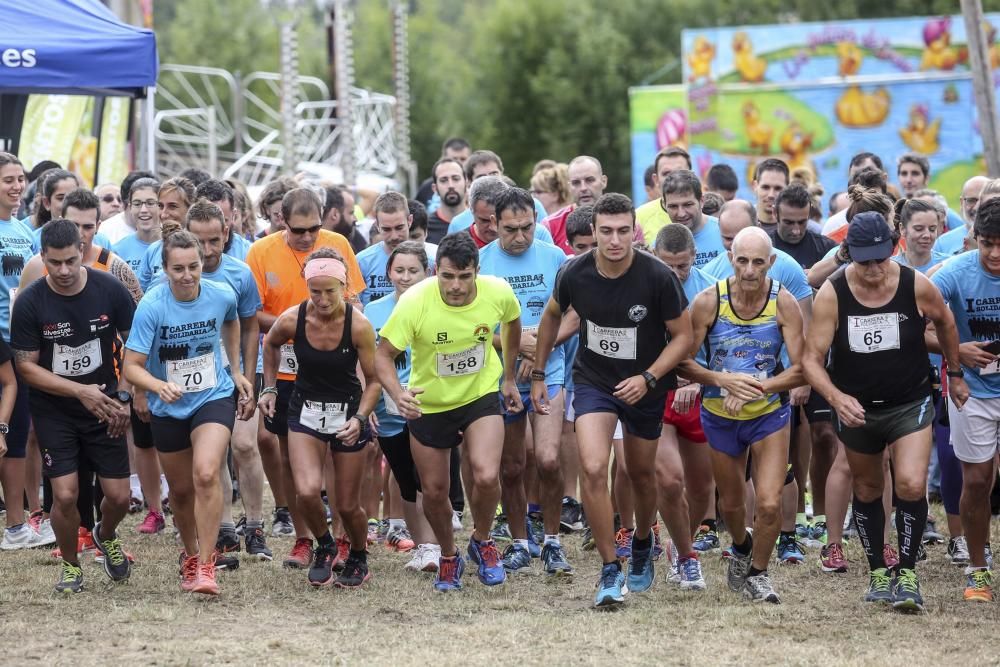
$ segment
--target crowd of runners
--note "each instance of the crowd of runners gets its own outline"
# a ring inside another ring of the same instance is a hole
[[[358,588],[370,579],[369,550],[389,548],[438,591],[459,590],[466,566],[488,587],[531,571],[555,577],[596,576],[595,607],[613,607],[651,588],[658,563],[668,584],[693,592],[724,584],[704,579],[701,562],[715,552],[729,562],[725,585],[747,600],[779,603],[774,564],[816,564],[832,575],[848,571],[844,540],[859,540],[871,575],[863,599],[910,611],[924,609],[917,564],[930,557],[947,558],[966,601],[992,601],[991,496],[996,479],[1000,405],[1000,182],[977,176],[964,183],[957,211],[928,186],[931,164],[921,155],[905,154],[893,168],[869,152],[850,160],[847,190],[826,196],[811,174],[772,158],[758,162],[748,187],[755,201],[734,198],[741,185],[735,170],[721,163],[698,175],[681,147],[661,150],[646,173],[648,202],[609,192],[600,161],[591,155],[537,163],[527,189],[505,176],[501,156],[451,138],[415,198],[296,177],[273,180],[253,199],[241,183],[191,169],[163,181],[143,170],[92,191],[55,163],[24,166],[15,155],[0,152],[0,474],[7,520],[0,551],[44,547],[62,564],[55,590],[78,593],[84,586],[83,555],[93,554],[113,581],[128,580],[133,560],[126,543],[166,530],[176,535],[181,590],[218,596],[217,570],[239,568],[241,555],[303,570],[304,585]],[[572,534],[593,557],[572,564],[562,543]],[[929,497],[943,502],[946,532],[929,515]],[[125,535],[122,520],[141,512],[136,535]],[[265,485],[275,510],[265,517]]]

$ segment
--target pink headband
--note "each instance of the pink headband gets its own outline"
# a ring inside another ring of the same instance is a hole
[[[304,271],[304,276],[307,281],[315,277],[332,277],[338,279],[341,283],[346,285],[346,269],[343,263],[333,258],[317,258],[311,260],[306,263]]]

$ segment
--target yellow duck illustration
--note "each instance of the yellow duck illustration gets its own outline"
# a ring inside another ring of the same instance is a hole
[[[814,134],[810,132],[806,132],[797,121],[793,120],[781,134],[779,141],[780,148],[787,155],[786,162],[790,170],[800,167],[806,167],[815,172],[815,168],[808,156],[808,151],[811,146]]]
[[[848,127],[870,127],[878,125],[883,122],[889,111],[890,99],[888,91],[884,88],[880,88],[870,93],[864,93],[858,85],[851,85],[836,103],[835,110],[838,119],[841,124]]]
[[[756,149],[765,155],[769,153],[771,138],[773,134],[773,128],[763,123],[760,119],[760,112],[756,105],[751,101],[747,101],[742,108],[746,137],[747,135],[750,151],[752,152]]]
[[[948,16],[926,22],[923,31],[923,38],[926,46],[921,59],[920,70],[952,70],[959,61],[959,50],[950,45],[950,26],[951,20]]]
[[[938,151],[939,146],[938,137],[941,121],[940,117],[930,122],[927,106],[920,104],[912,105],[909,116],[909,123],[906,127],[899,130],[900,135],[904,143],[911,149],[924,155],[931,155]]]
[[[695,81],[701,78],[707,80],[711,80],[711,63],[715,55],[715,49],[714,45],[701,35],[695,38],[692,51],[687,58],[690,70],[689,81]]]
[[[765,59],[754,55],[752,44],[748,35],[742,31],[734,34],[732,41],[732,47],[734,54],[734,64],[744,82],[762,82],[768,64]]]
[[[863,59],[863,54],[860,48],[855,44],[851,42],[839,42],[836,46],[836,51],[838,58],[838,74],[841,76],[849,76],[857,74],[860,69]]]

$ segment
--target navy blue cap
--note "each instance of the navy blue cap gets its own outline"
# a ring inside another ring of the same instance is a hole
[[[892,232],[883,215],[877,212],[871,211],[861,213],[853,217],[848,227],[846,241],[852,261],[863,262],[873,260],[883,261],[891,256],[893,251],[893,245]]]

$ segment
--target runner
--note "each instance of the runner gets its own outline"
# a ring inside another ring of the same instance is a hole
[[[388,260],[396,246],[410,238],[410,226],[413,220],[406,198],[400,193],[391,191],[381,194],[375,201],[373,212],[375,223],[383,234],[382,241],[367,248],[358,254],[357,260],[365,281],[365,288],[360,295],[361,302],[366,306],[371,302],[389,294],[394,291],[387,265]]]
[[[936,206],[922,199],[907,199],[896,202],[895,230],[901,240],[900,251],[891,258],[904,266],[908,266],[925,275],[934,266],[947,259],[948,255],[934,251],[933,247],[941,232]]]
[[[704,345],[705,358],[699,363],[688,361],[681,366],[684,376],[703,385],[702,425],[711,448],[712,466],[719,494],[719,507],[733,540],[727,580],[730,589],[755,602],[781,603],[766,569],[782,526],[782,492],[787,482],[790,408],[781,394],[803,383],[799,361],[802,347],[803,320],[796,298],[767,275],[777,260],[768,235],[757,227],[748,227],[737,234],[728,255],[735,274],[699,294],[691,308],[696,352]],[[752,535],[746,528],[745,501],[748,455],[752,455],[751,473],[755,495]],[[787,365],[781,360],[787,349]]]
[[[130,197],[126,202],[126,211],[136,225],[135,232],[126,236],[115,244],[112,250],[126,261],[131,269],[137,276],[141,275],[140,267],[147,251],[154,242],[160,240],[161,230],[158,195],[160,183],[153,179],[140,179],[133,184]],[[148,289],[150,282],[141,282],[144,289]]]
[[[438,244],[446,234],[450,223],[455,217],[466,209],[465,198],[467,183],[463,166],[457,159],[445,157],[438,160],[432,168],[432,189],[435,195],[440,198],[440,205],[429,215],[426,240],[432,243]]]
[[[630,546],[628,591],[641,592],[650,589],[654,578],[652,526],[657,509],[655,462],[667,392],[676,385],[673,369],[691,350],[690,322],[681,285],[674,272],[650,255],[632,248],[636,222],[632,201],[620,194],[606,194],[595,203],[592,226],[598,243],[597,249],[568,263],[560,274],[553,296],[549,299],[539,325],[534,364],[543,366],[552,352],[561,317],[572,306],[580,318],[580,348],[574,368],[574,402],[581,467],[583,503],[603,564],[594,605],[598,607],[622,605],[626,577],[616,556],[611,501],[608,489],[608,466],[616,422],[620,419],[625,429],[624,458],[634,491],[636,523]],[[549,410],[545,381],[533,379],[531,395],[536,411],[545,415]]]
[[[692,164],[689,154],[681,147],[671,146],[659,151],[654,159],[652,179],[658,196],[636,209],[637,224],[643,231],[644,238],[654,241],[659,229],[671,222],[674,216],[679,213],[695,234],[700,230],[701,222],[700,215],[696,221],[690,217],[691,206],[687,205],[671,212],[666,209],[665,190],[667,180],[672,173],[683,171],[691,172]],[[678,190],[676,186],[671,188],[671,194],[694,193],[690,186],[685,184],[686,190]],[[699,181],[696,198],[699,202],[698,210],[700,211],[701,185]]]
[[[203,254],[196,236],[179,229],[164,240],[162,261],[167,281],[152,288],[139,304],[130,338],[126,341],[125,377],[139,389],[147,392],[155,445],[170,488],[172,510],[182,543],[181,590],[213,595],[220,594],[215,575],[217,555],[215,547],[222,507],[219,473],[230,440],[235,414],[246,421],[253,413],[253,387],[240,373],[225,372],[224,353],[230,369],[239,368],[240,355],[237,298],[229,287],[202,280]]]
[[[751,186],[757,199],[756,205],[758,218],[758,224],[765,232],[770,233],[775,231],[777,224],[777,212],[776,205],[777,197],[780,193],[789,183],[789,169],[786,163],[780,159],[768,158],[757,164],[754,171],[754,176]]]
[[[343,298],[348,273],[340,255],[330,248],[321,248],[308,255],[303,272],[310,298],[280,315],[264,339],[264,386],[259,401],[260,409],[273,420],[277,395],[275,381],[284,343],[292,338],[296,357],[300,364],[288,405],[288,450],[297,496],[297,511],[319,543],[307,578],[314,587],[331,584],[337,546],[328,528],[321,493],[328,447],[331,451],[337,479],[333,504],[339,512],[350,541],[350,553],[335,585],[342,588],[358,588],[370,578],[367,561],[367,516],[361,505],[361,486],[367,457],[363,452],[370,439],[369,418],[382,391],[374,371],[374,330],[366,318]],[[359,364],[366,380],[363,392],[356,372]]]
[[[805,377],[836,411],[836,430],[845,447],[853,479],[853,506],[859,536],[871,569],[867,601],[885,601],[902,610],[923,610],[923,600],[914,566],[927,515],[926,481],[932,438],[931,424],[933,417],[926,345],[924,341],[924,317],[932,319],[950,369],[959,367],[957,334],[954,320],[938,293],[921,274],[890,260],[895,239],[882,214],[867,211],[853,217],[844,243],[852,263],[822,286],[818,294],[804,361]],[[898,569],[889,571],[883,558],[883,451],[890,446],[896,494],[896,523],[900,548]],[[952,399],[961,408],[969,394],[963,378],[954,377],[948,386]],[[825,366],[826,356],[833,349],[829,374]]]
[[[54,589],[59,592],[81,592],[83,577],[77,554],[80,515],[77,507],[79,459],[85,458],[100,480],[104,495],[100,521],[93,528],[94,541],[104,559],[103,568],[112,581],[128,580],[131,570],[130,560],[124,552],[116,528],[129,510],[129,457],[124,434],[129,422],[130,382],[117,376],[118,338],[128,339],[136,306],[128,290],[113,276],[83,266],[83,244],[76,224],[60,218],[46,224],[42,231],[42,260],[48,275],[26,287],[16,299],[11,341],[25,382],[32,387],[30,409],[39,440],[45,476],[51,481],[53,495],[52,524],[63,559],[60,578]]]
[[[442,554],[434,587],[441,592],[460,589],[464,563],[456,547],[452,524],[452,507],[449,498],[451,450],[464,441],[465,455],[472,473],[465,481],[470,490],[474,528],[468,547],[469,556],[478,567],[478,577],[484,585],[500,585],[507,579],[495,544],[488,534],[500,496],[499,478],[503,435],[502,409],[516,412],[523,409],[514,376],[521,325],[519,304],[508,283],[496,277],[480,275],[478,249],[467,233],[446,236],[438,246],[437,276],[422,282],[405,293],[382,329],[376,360],[377,377],[409,424],[411,448],[423,491],[424,512],[440,545]],[[401,387],[393,361],[410,346],[413,364],[408,388]],[[487,345],[498,325],[501,329],[502,361]],[[497,385],[502,375],[503,405],[497,397]]]
[[[947,255],[960,254],[963,250],[964,242],[966,237],[970,232],[973,226],[983,190],[990,181],[989,177],[976,175],[964,183],[960,197],[962,218],[965,224],[941,234],[934,244],[934,251]]]

